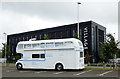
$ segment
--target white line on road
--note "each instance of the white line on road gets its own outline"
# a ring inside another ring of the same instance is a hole
[[[62,72],[57,72],[52,74],[57,74],[55,75],[60,74],[64,72]]]
[[[43,72],[48,72],[46,71],[41,71],[37,72],[33,72],[38,74],[40,73]]]
[[[8,69],[6,72],[10,72]]]
[[[34,72],[38,74],[41,72]]]
[[[21,72],[30,72],[28,71],[18,71]]]
[[[11,72],[16,70],[8,70],[5,72]]]
[[[46,71],[39,71],[42,72],[48,72]]]
[[[102,76],[109,73],[113,71],[113,70],[109,71],[108,71],[101,74],[98,75],[101,76]]]
[[[87,70],[89,71],[85,71],[75,74],[72,75],[80,75],[85,73],[88,72],[92,71],[93,70]]]

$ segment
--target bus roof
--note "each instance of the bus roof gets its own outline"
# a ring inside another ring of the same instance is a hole
[[[42,43],[51,42],[58,42],[71,41],[77,41],[81,42],[81,41],[75,38],[67,38],[65,39],[54,39],[46,40],[42,40],[30,41],[21,41],[17,44],[24,44],[33,43],[37,43],[44,42]]]

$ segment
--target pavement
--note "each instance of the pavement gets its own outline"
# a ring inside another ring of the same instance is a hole
[[[17,67],[7,67],[5,68],[6,67],[2,68],[2,77],[118,77],[120,74],[120,72],[117,70],[102,70],[98,69],[100,70],[95,69],[91,69],[77,70],[65,70],[61,71],[49,70],[37,70],[39,69],[35,70],[29,70],[31,69],[25,70],[20,70],[20,71],[15,68]]]

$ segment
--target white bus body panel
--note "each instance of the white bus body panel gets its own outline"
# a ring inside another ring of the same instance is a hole
[[[81,57],[80,59],[80,52],[84,52],[85,51],[81,50],[79,46],[77,47],[64,48],[54,49],[35,49],[31,50],[33,49],[28,50],[20,51],[23,55],[23,58],[17,61],[16,64],[19,63],[21,63],[23,67],[23,69],[55,69],[55,65],[58,63],[61,63],[62,64],[64,69],[83,69],[84,67],[84,57]],[[41,59],[42,58],[34,58],[33,60],[32,55],[33,54],[45,54],[45,58]],[[18,53],[20,52],[18,51],[17,51]]]

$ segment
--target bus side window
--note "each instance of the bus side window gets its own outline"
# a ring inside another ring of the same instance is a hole
[[[54,47],[54,43],[52,42],[48,43],[46,43],[46,47]]]
[[[23,44],[19,44],[18,47],[18,49],[23,49]]]
[[[35,48],[35,44],[32,44],[32,48]]]
[[[78,42],[79,46],[82,46],[82,43]]]
[[[24,44],[24,48],[31,48],[31,44]]]
[[[40,44],[41,48],[45,48],[45,43],[42,43]]]
[[[73,46],[73,42],[71,41],[66,41],[65,43],[64,41],[64,46],[69,46],[69,47]]]
[[[32,54],[32,58],[45,58],[45,54]]]
[[[45,58],[45,54],[40,54],[40,58]]]
[[[63,42],[55,42],[55,47],[63,47]]]
[[[23,58],[23,54],[21,54],[21,58]]]
[[[39,54],[32,54],[32,58],[39,58]]]
[[[80,57],[83,57],[83,52],[80,52]]]
[[[32,48],[39,48],[39,44],[32,44]]]

